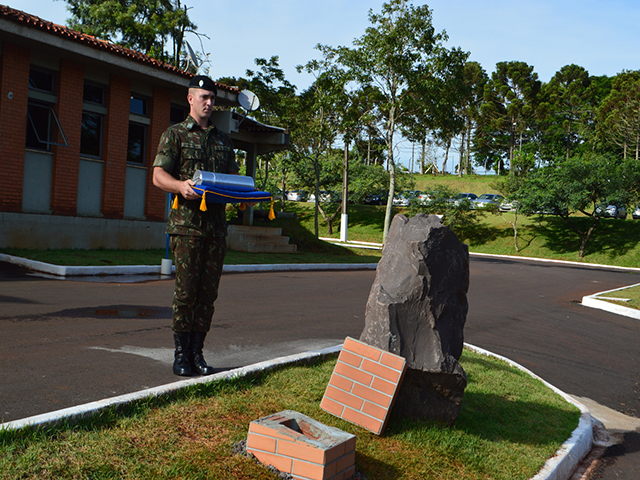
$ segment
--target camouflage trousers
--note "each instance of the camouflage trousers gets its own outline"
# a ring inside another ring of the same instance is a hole
[[[214,303],[218,295],[218,289],[223,267],[223,263],[227,248],[225,237],[202,237],[178,235],[170,235],[170,245],[174,258],[176,272],[175,289],[172,310],[173,314],[172,330],[177,333],[193,331],[209,332],[214,311]]]

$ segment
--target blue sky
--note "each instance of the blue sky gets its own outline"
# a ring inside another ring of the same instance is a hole
[[[640,50],[636,32],[640,24],[640,2],[627,0],[540,0],[533,2],[498,0],[432,0],[428,2],[414,1],[414,5],[428,4],[433,11],[433,23],[437,31],[446,30],[449,36],[448,46],[458,46],[471,53],[470,59],[479,62],[490,75],[497,62],[516,60],[532,65],[542,81],[548,81],[561,67],[573,63],[584,67],[593,75],[614,75],[624,70],[640,70]],[[198,26],[198,31],[209,36],[210,40],[204,40],[204,50],[211,53],[211,77],[244,76],[245,70],[254,68],[254,58],[277,55],[289,81],[303,90],[309,85],[311,79],[295,72],[295,66],[317,57],[316,44],[351,46],[353,39],[362,35],[369,24],[368,11],[380,12],[381,0],[184,0],[183,5],[192,6],[190,17]],[[9,6],[63,25],[69,13],[63,0],[9,0]],[[402,157],[410,156],[411,145],[400,145]],[[197,39],[188,39],[194,48],[199,49]]]

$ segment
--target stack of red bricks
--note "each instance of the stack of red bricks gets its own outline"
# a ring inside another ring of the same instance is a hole
[[[301,480],[346,480],[351,478],[355,472],[355,453],[356,437],[339,429],[327,426],[300,413],[292,411],[285,411],[251,422],[247,442],[247,451],[252,454],[263,464],[271,465],[280,471],[288,473]]]

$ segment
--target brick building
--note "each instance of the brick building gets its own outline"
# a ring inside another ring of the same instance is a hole
[[[186,93],[191,74],[131,50],[103,41],[0,4],[0,216],[0,247],[29,248],[162,248],[165,243],[164,231],[168,200],[166,195],[152,184],[152,165],[160,135],[170,124],[183,120],[188,112]],[[247,175],[254,175],[257,155],[287,148],[289,135],[282,129],[260,124],[229,109],[215,112],[211,120],[233,137],[236,148],[246,151]],[[218,84],[217,106],[239,107],[238,88]],[[249,212],[244,223],[252,222]]]

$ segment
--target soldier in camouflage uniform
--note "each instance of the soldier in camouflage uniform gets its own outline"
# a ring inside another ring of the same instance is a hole
[[[204,375],[212,374],[215,370],[206,364],[202,352],[205,337],[210,328],[226,249],[227,226],[225,212],[225,204],[217,203],[208,204],[205,212],[200,210],[201,197],[191,188],[194,184],[192,178],[196,170],[233,174],[239,171],[230,137],[211,124],[209,120],[217,91],[214,83],[207,76],[196,76],[190,81],[188,97],[190,113],[186,120],[168,128],[161,137],[153,167],[153,183],[163,190],[177,195],[177,208],[172,208],[169,215],[167,230],[176,266],[176,283],[172,309],[175,350],[173,372],[177,375],[187,376],[197,373]]]

